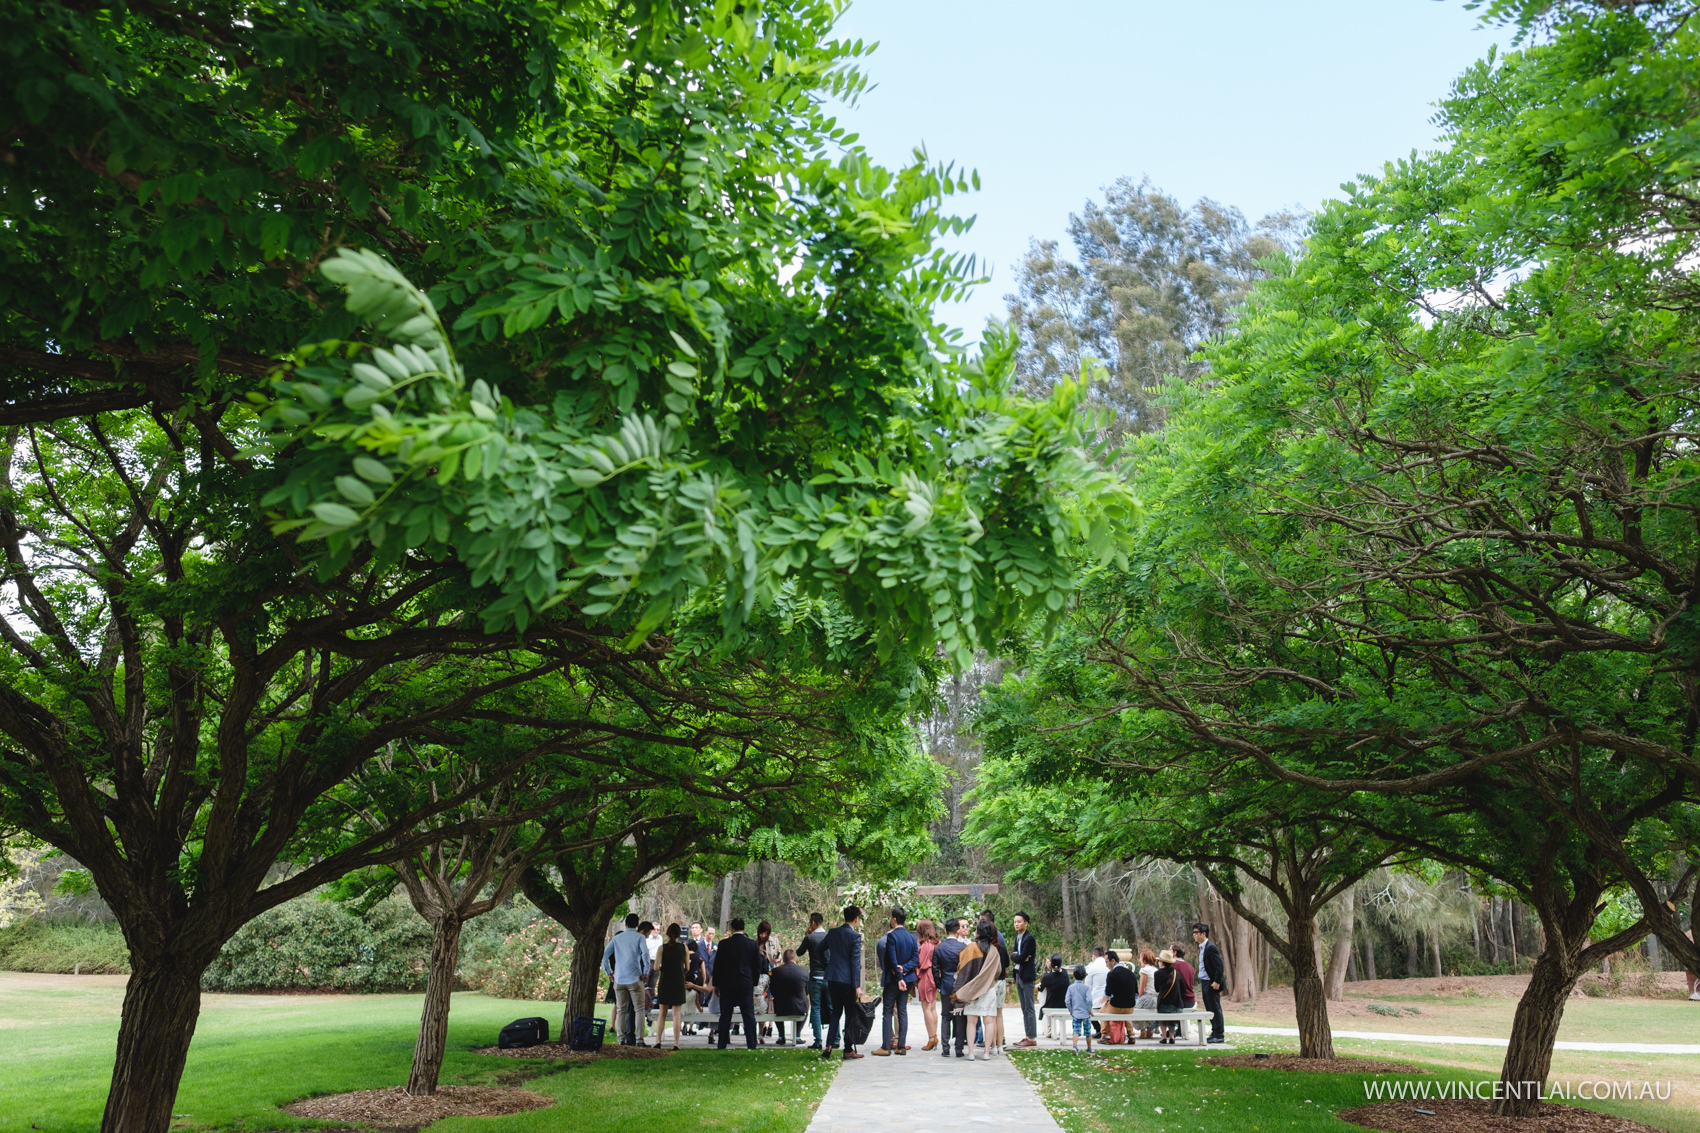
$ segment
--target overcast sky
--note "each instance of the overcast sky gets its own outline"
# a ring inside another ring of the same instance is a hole
[[[979,255],[993,280],[947,314],[976,341],[987,315],[1002,315],[1018,261],[1033,236],[1066,241],[1067,216],[1119,176],[1144,177],[1188,202],[1205,195],[1240,208],[1250,220],[1291,204],[1313,209],[1349,178],[1436,142],[1433,105],[1460,71],[1509,35],[1482,27],[1460,0],[1167,0],[1054,0],[1039,4],[989,0],[855,0],[839,26],[844,35],[881,44],[864,68],[877,87],[841,114],[878,161],[899,164],[915,145],[980,172],[983,191],[958,201],[979,219],[960,246]]]

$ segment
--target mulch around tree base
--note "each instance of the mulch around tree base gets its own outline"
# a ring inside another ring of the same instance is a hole
[[[1387,1102],[1345,1110],[1337,1114],[1342,1120],[1371,1129],[1396,1133],[1660,1133],[1653,1127],[1624,1118],[1561,1104],[1541,1103],[1535,1115],[1515,1118],[1495,1116],[1490,1113],[1492,1102],[1473,1100],[1425,1101]],[[1416,1108],[1433,1110],[1433,1116],[1415,1113]]]
[[[615,1044],[606,1044],[597,1052],[575,1051],[567,1043],[553,1042],[524,1047],[503,1049],[495,1046],[475,1049],[473,1053],[479,1054],[572,1063],[583,1063],[606,1059],[649,1059],[666,1057],[671,1051],[652,1047],[622,1046]]]
[[[509,1087],[477,1086],[441,1086],[432,1096],[410,1096],[401,1088],[361,1091],[305,1099],[280,1108],[285,1112],[295,1116],[391,1130],[417,1130],[447,1117],[508,1115],[554,1105],[554,1099],[531,1091]]]
[[[1305,1058],[1295,1054],[1273,1053],[1265,1057],[1248,1054],[1207,1057],[1201,1061],[1208,1064],[1223,1067],[1335,1073],[1356,1073],[1363,1074],[1382,1073],[1423,1074],[1431,1072],[1424,1068],[1401,1062],[1360,1058]]]

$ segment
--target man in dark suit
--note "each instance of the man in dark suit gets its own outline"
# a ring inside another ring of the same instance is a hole
[[[1035,1004],[1036,964],[1036,941],[1030,929],[1029,917],[1024,913],[1017,913],[1014,918],[1015,935],[1010,944],[1010,961],[1023,1017],[1024,1037],[1018,1045],[1022,1047],[1035,1047],[1037,1031]]]
[[[796,951],[786,949],[782,956],[782,963],[771,972],[767,990],[772,1000],[772,1010],[775,1015],[800,1015],[806,1018],[810,1015],[809,971],[798,964]],[[794,1045],[801,1045],[801,1033],[805,1022],[800,1020],[794,1023]],[[785,1046],[783,1021],[776,1024],[778,1045]]]
[[[933,954],[933,965],[935,984],[938,989],[941,1014],[944,1020],[944,1036],[941,1045],[941,1056],[949,1056],[954,1036],[955,1052],[957,1057],[964,1057],[966,1042],[966,1016],[953,1013],[955,981],[961,955],[967,944],[961,937],[964,921],[953,918],[945,922],[946,938],[937,945]]]
[[[873,1052],[877,1055],[907,1054],[907,1008],[910,991],[914,988],[917,976],[918,941],[906,928],[906,910],[895,906],[891,911],[891,930],[886,935],[881,961],[882,972],[881,977],[883,1010],[881,1047]]]
[[[768,971],[768,965],[755,942],[744,934],[743,918],[733,918],[729,923],[730,934],[719,945],[713,957],[713,985],[720,998],[718,1049],[728,1048],[732,1015],[734,1008],[741,1013],[744,1036],[749,1050],[757,1048],[757,1030],[754,1017],[753,994],[760,976]]]
[[[843,923],[829,932],[826,937],[829,1014],[829,1027],[822,1059],[829,1058],[842,1033],[845,1061],[865,1057],[854,1050],[852,1012],[856,1011],[862,996],[862,977],[863,943],[858,927],[863,915],[859,907],[850,904],[843,909]]]
[[[1217,1044],[1225,1043],[1223,1012],[1221,1004],[1221,991],[1227,981],[1223,959],[1218,946],[1209,938],[1210,926],[1202,921],[1193,925],[1193,937],[1198,946],[1198,992],[1204,1008],[1212,1013],[1212,1030],[1207,1042]]]

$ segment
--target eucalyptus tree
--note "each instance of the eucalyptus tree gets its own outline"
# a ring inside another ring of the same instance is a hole
[[[1110,549],[1131,497],[1087,459],[1073,386],[1043,405],[1010,394],[1010,341],[972,361],[949,349],[930,306],[965,283],[965,266],[933,249],[963,175],[918,164],[891,174],[845,143],[823,104],[857,86],[853,46],[830,40],[831,5],[630,7],[608,2],[550,8],[473,0],[447,5],[38,6],[4,15],[11,141],[1,171],[0,425],[6,426],[0,533],[11,609],[0,620],[0,803],[6,827],[25,830],[82,861],[123,925],[133,960],[104,1130],[164,1131],[197,1015],[199,972],[244,920],[343,871],[412,851],[418,824],[465,801],[451,794],[383,830],[348,839],[326,797],[395,742],[457,742],[483,698],[547,674],[619,668],[636,687],[677,648],[669,618],[707,594],[728,640],[788,583],[836,601],[885,656],[970,653],[1016,618],[1062,607],[1071,548]],[[597,746],[607,735],[590,716],[514,762]],[[321,263],[356,292],[352,311],[317,273]],[[275,862],[300,859],[313,867],[267,886]],[[439,296],[444,322],[408,278]]]
[[[1017,364],[1024,388],[1041,393],[1078,373],[1086,359],[1097,359],[1107,370],[1092,392],[1093,400],[1113,412],[1116,433],[1136,433],[1156,427],[1162,419],[1161,389],[1172,380],[1197,380],[1206,370],[1197,350],[1227,334],[1239,304],[1263,273],[1262,260],[1297,243],[1303,218],[1291,212],[1276,213],[1250,225],[1240,210],[1204,197],[1189,207],[1144,179],[1137,183],[1124,176],[1105,189],[1103,202],[1088,200],[1081,213],[1069,216],[1068,231],[1078,259],[1065,258],[1056,241],[1034,241],[1018,268],[1018,293],[1007,297],[1012,325],[1024,338]]]

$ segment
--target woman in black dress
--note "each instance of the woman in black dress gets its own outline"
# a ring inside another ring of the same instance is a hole
[[[663,1036],[669,1012],[673,1013],[674,1029],[672,1049],[677,1050],[682,1024],[682,1009],[687,997],[686,979],[688,958],[686,945],[681,940],[682,931],[679,924],[671,923],[666,930],[667,939],[658,952],[657,961],[657,1000],[659,1007],[657,1026],[657,1040],[659,1046]]]

